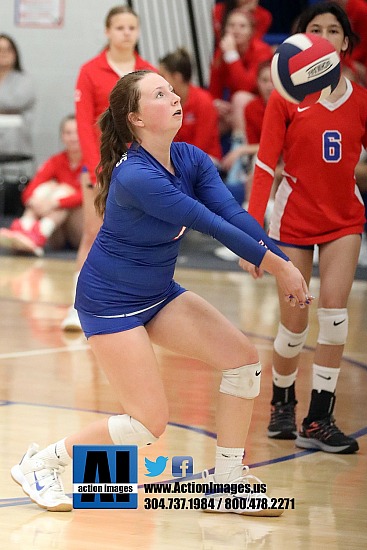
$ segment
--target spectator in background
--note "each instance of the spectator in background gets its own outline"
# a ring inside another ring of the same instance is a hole
[[[357,82],[365,86],[367,85],[367,6],[367,2],[364,0],[336,0],[336,3],[340,5],[345,11],[351,23],[352,28],[359,38],[359,42],[355,47],[350,57],[350,65],[355,73]]]
[[[219,115],[220,130],[221,134],[231,131],[233,136],[243,141],[244,133],[243,108],[253,98],[257,90],[257,74],[259,63],[271,59],[273,52],[269,45],[254,36],[253,21],[246,10],[234,9],[228,16],[223,25],[222,37],[213,57],[210,74],[209,90],[214,98]]]
[[[240,162],[247,167],[247,175],[245,181],[244,197],[246,201],[243,208],[246,208],[251,191],[254,163],[259,146],[263,119],[267,102],[274,87],[271,78],[271,61],[266,61],[259,65],[258,72],[257,83],[258,95],[245,106],[243,115],[245,119],[246,137],[245,143],[233,149],[222,158],[221,163],[221,167],[224,172],[230,171],[236,162]],[[237,261],[238,257],[226,247],[218,247],[214,252],[215,255],[223,260],[230,261]],[[272,200],[277,186],[277,184],[280,180],[281,169],[279,168],[273,185]],[[269,217],[272,207],[273,201],[269,201],[268,206],[267,218]]]
[[[32,156],[33,152],[32,141],[33,110],[35,103],[35,94],[31,78],[23,71],[17,46],[12,38],[5,34],[0,34],[0,153],[3,155],[17,155]]]
[[[109,42],[101,53],[89,61],[81,67],[77,81],[75,95],[77,124],[83,158],[86,166],[81,178],[83,197],[83,214],[84,222],[82,238],[78,252],[74,282],[74,292],[79,271],[99,230],[102,220],[95,212],[94,201],[96,194],[96,181],[95,170],[99,162],[99,130],[96,123],[100,115],[108,106],[110,92],[118,80],[126,74],[136,70],[145,69],[156,70],[153,66],[139,56],[136,49],[140,31],[139,19],[136,13],[128,6],[116,6],[109,11],[105,20],[105,33]],[[62,324],[63,330],[81,330],[78,316],[76,310],[71,305]]]
[[[245,143],[234,149],[225,155],[221,162],[221,167],[226,171],[230,170],[235,162],[240,158],[248,165],[252,163],[246,157],[253,157],[257,152],[259,147],[262,124],[265,112],[266,105],[271,93],[274,88],[271,77],[271,61],[265,61],[258,66],[257,86],[258,94],[244,107],[243,115],[245,120],[246,136]],[[246,190],[245,194],[247,201],[250,194],[250,188],[251,178],[247,178],[246,183]]]
[[[220,41],[223,21],[227,19],[228,13],[237,8],[240,8],[248,11],[252,18],[254,23],[254,36],[261,39],[265,33],[266,34],[272,22],[272,14],[266,9],[259,5],[259,0],[224,0],[219,2],[218,2],[213,6],[212,13],[213,28],[215,43],[215,47],[217,47]]]
[[[192,71],[192,66],[189,54],[184,48],[178,48],[173,52],[169,53],[159,60],[159,64],[158,71],[172,86],[181,99],[181,104],[183,108],[183,120],[182,125],[175,137],[174,141],[186,142],[198,147],[211,156],[212,159],[217,165],[222,155],[219,136],[218,123],[218,115],[213,103],[213,98],[209,92],[191,83]]]
[[[22,199],[25,206],[24,214],[13,221],[9,229],[0,229],[0,245],[15,250],[33,253],[38,256],[43,255],[46,243],[55,248],[61,248],[68,244],[75,248],[79,246],[82,229],[82,196],[80,182],[82,159],[77,130],[75,115],[69,115],[63,119],[60,126],[61,140],[65,147],[63,151],[51,157],[40,167],[35,176],[23,192]]]

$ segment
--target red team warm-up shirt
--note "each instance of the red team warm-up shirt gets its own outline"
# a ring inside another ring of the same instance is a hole
[[[226,63],[222,58],[222,52],[219,47],[215,53],[211,68],[209,88],[209,91],[215,99],[223,99],[223,95],[228,89],[230,96],[237,91],[244,90],[250,92],[256,93],[257,87],[257,76],[259,64],[265,61],[272,60],[273,52],[270,46],[259,39],[253,38],[250,42],[248,49],[240,59],[231,63]]]
[[[217,111],[213,104],[213,99],[209,92],[199,87],[190,84],[188,97],[183,107],[183,120],[182,125],[175,138],[174,141],[185,142],[189,143],[198,147],[211,156],[218,160],[222,157],[218,127],[218,116]]]
[[[109,95],[115,85],[122,75],[118,74],[107,62],[106,49],[97,56],[89,61],[81,67],[77,81],[75,93],[76,111],[79,138],[85,164],[87,167],[92,182],[96,182],[95,170],[99,162],[100,155],[99,148],[99,143],[100,133],[96,123],[99,116],[109,107]],[[135,53],[135,65],[134,70],[152,70],[156,73],[156,68],[151,65]]]
[[[275,90],[272,94],[266,108],[248,211],[263,225],[265,211],[273,181],[275,168],[282,151],[284,163],[283,178],[276,193],[274,209],[269,228],[269,237],[282,242],[297,245],[309,245],[323,243],[351,234],[362,233],[365,221],[365,209],[354,176],[354,170],[360,156],[362,146],[367,147],[367,90],[347,80],[347,91],[335,104],[324,101],[304,109],[283,99]]]
[[[63,198],[59,199],[60,208],[65,209],[69,209],[77,207],[82,204],[82,193],[80,183],[80,178],[82,166],[82,162],[76,167],[71,167],[67,153],[63,151],[51,157],[39,168],[34,177],[22,193],[22,200],[24,204],[30,199],[35,189],[40,185],[51,180],[61,183],[67,183],[75,189],[75,193]]]

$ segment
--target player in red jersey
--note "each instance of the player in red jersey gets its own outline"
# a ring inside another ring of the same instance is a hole
[[[124,75],[135,70],[146,69],[157,71],[154,67],[137,54],[136,49],[140,31],[138,15],[128,6],[116,6],[108,12],[105,22],[105,32],[108,39],[108,46],[97,56],[89,61],[81,67],[77,81],[75,93],[77,124],[83,156],[86,167],[82,178],[84,226],[82,238],[77,257],[75,281],[98,231],[102,220],[96,215],[94,207],[96,177],[95,170],[99,162],[99,132],[97,124],[98,117],[108,106],[110,92],[118,80]],[[65,330],[80,330],[80,323],[75,309],[71,306],[61,326]]]
[[[335,392],[348,326],[347,302],[357,265],[365,219],[364,206],[354,178],[354,170],[360,156],[362,146],[367,147],[367,91],[342,76],[336,89],[327,99],[308,108],[298,106],[285,101],[276,91],[270,96],[265,115],[249,207],[249,212],[262,224],[278,157],[283,154],[284,165],[283,178],[276,193],[274,210],[270,224],[269,235],[289,256],[309,283],[311,277],[314,246],[319,246],[320,291],[318,309],[319,331],[313,366],[312,396],[308,413],[297,436],[295,417],[296,396],[295,385],[299,355],[306,339],[308,327],[308,315],[306,310],[287,312],[280,292],[280,324],[274,344],[273,363],[273,391],[271,419],[268,434],[270,438],[295,439],[298,447],[315,448],[334,453],[352,453],[358,450],[357,440],[343,434],[336,425],[332,415],[335,401]],[[328,39],[343,56],[352,49],[355,37],[346,14],[340,6],[332,2],[314,4],[301,14],[297,31],[318,34]],[[261,270],[240,262],[255,278],[261,275]]]
[[[192,66],[189,54],[184,48],[178,48],[177,50],[164,56],[159,62],[159,72],[173,87],[176,93],[180,96],[183,109],[183,119],[182,124],[173,141],[187,142],[198,147],[211,156],[212,160],[217,164],[222,157],[218,126],[218,117],[217,112],[213,104],[213,98],[209,92],[191,83],[192,71]]]
[[[25,206],[25,210],[21,218],[14,219],[9,229],[5,228],[0,230],[0,245],[15,250],[29,252],[39,256],[43,255],[47,241],[51,247],[60,248],[69,243],[72,247],[77,248],[80,241],[82,229],[82,195],[80,181],[82,165],[82,156],[78,138],[76,121],[74,115],[67,115],[60,124],[61,139],[65,147],[63,151],[51,157],[39,168],[34,177],[22,193],[22,200]]]

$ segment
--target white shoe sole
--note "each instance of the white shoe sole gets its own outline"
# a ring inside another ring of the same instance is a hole
[[[43,256],[44,252],[43,248],[35,246],[32,240],[21,233],[3,228],[0,233],[0,246],[11,249],[15,251],[25,252],[29,252],[39,257]]]
[[[47,504],[43,497],[36,492],[32,490],[29,484],[21,470],[19,465],[15,465],[15,466],[11,468],[11,475],[14,481],[21,486],[25,494],[30,497],[31,500],[43,509],[46,509],[51,512],[68,512],[72,510],[72,502],[61,502],[53,506]]]

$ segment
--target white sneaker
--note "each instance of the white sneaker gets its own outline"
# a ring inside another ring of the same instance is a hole
[[[82,329],[77,311],[76,310],[73,306],[70,306],[69,308],[66,316],[62,322],[61,325],[62,330],[67,331],[81,331]]]
[[[238,261],[239,257],[233,252],[227,248],[223,246],[223,247],[216,248],[214,251],[214,255],[225,261]]]
[[[277,499],[272,499],[260,490],[266,485],[258,478],[250,474],[248,466],[238,465],[230,473],[229,478],[224,481],[218,481],[218,477],[222,476],[209,475],[207,470],[203,472],[204,483],[214,483],[213,492],[205,493],[206,505],[202,510],[208,512],[223,512],[254,516],[271,517],[280,516],[284,510],[277,508]],[[220,490],[224,485],[230,487],[231,491],[234,486],[244,485],[247,489],[251,486],[251,492],[246,492],[239,490],[231,492],[215,492],[216,489]]]
[[[28,449],[21,462],[11,469],[11,475],[15,482],[19,484],[27,495],[39,506],[53,512],[63,512],[72,510],[72,500],[65,494],[61,479],[59,479],[59,475],[64,471],[64,465],[56,458],[40,456],[39,450],[39,446],[33,443]]]

